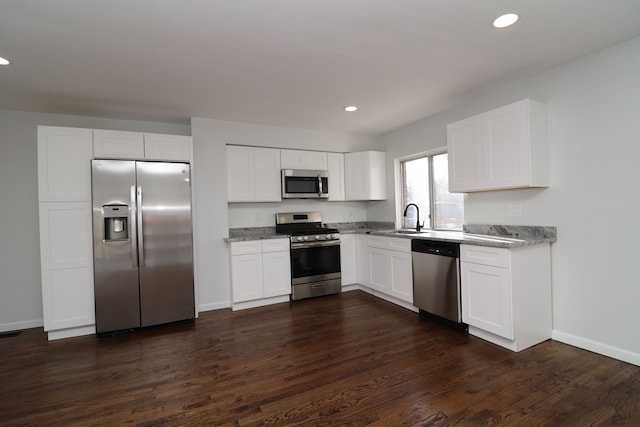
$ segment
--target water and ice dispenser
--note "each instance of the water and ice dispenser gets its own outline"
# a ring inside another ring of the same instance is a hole
[[[129,239],[129,229],[128,225],[129,217],[129,206],[125,205],[102,205],[104,224],[104,241],[116,241]]]

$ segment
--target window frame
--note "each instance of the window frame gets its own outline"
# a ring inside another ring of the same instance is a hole
[[[429,217],[426,218],[421,215],[421,220],[425,222],[425,229],[438,231],[434,227],[434,215],[435,209],[434,194],[433,157],[439,155],[448,153],[446,146],[437,148],[405,156],[396,158],[394,162],[395,176],[395,193],[396,229],[404,229],[404,218],[403,214],[405,209],[404,200],[404,196],[403,162],[414,160],[426,157],[428,158],[429,172],[428,192],[429,194]],[[456,232],[461,230],[453,230],[447,229],[446,231]]]

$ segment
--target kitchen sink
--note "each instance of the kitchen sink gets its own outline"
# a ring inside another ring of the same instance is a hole
[[[414,230],[395,230],[390,233],[394,234],[416,234],[418,233]]]
[[[401,230],[395,230],[390,232],[390,234],[407,235],[428,235],[433,233],[433,230],[426,230],[418,232],[414,230],[403,229]]]

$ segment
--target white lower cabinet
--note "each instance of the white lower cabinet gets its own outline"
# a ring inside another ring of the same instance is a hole
[[[413,291],[411,245],[410,239],[364,235],[356,237],[358,283],[371,289],[373,293],[390,301],[411,309],[415,311],[413,305]]]
[[[370,260],[368,242],[369,235],[356,235],[356,273],[358,284],[369,286],[371,281]]]
[[[353,234],[346,234],[342,233],[340,237],[340,244],[341,272],[342,287],[349,285],[355,284],[358,282],[357,273],[356,236]]]
[[[49,333],[49,339],[53,339],[95,333],[94,320],[92,230],[92,217],[91,202],[41,202],[39,207],[40,225],[40,240],[44,330]]]
[[[551,300],[550,244],[539,244],[510,249],[470,245],[460,245],[461,257],[462,313],[464,323],[469,324],[469,333],[515,351],[519,351],[551,338],[552,323]]]
[[[464,297],[463,318],[466,323],[508,339],[513,339],[511,288],[509,269],[467,262],[463,262],[460,266],[464,284]]]
[[[278,302],[287,301],[291,292],[291,281],[289,243],[289,239],[268,239],[237,242],[231,242],[231,260],[232,294],[233,310],[258,306]]]
[[[262,255],[263,277],[263,297],[272,297],[284,295],[289,295],[291,291],[290,254],[287,241],[287,250],[281,250],[273,252],[265,252],[264,245]]]

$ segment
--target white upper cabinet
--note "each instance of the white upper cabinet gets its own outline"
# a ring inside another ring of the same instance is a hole
[[[284,169],[320,170],[327,170],[328,166],[327,153],[325,152],[281,149],[280,151],[281,161],[281,168]]]
[[[144,155],[145,159],[150,160],[178,161],[191,162],[191,154],[192,138],[189,136],[162,134],[148,133],[144,133]]]
[[[38,126],[38,181],[39,201],[43,202],[58,201],[91,201],[91,172],[90,161],[93,157],[92,138],[92,129]]]
[[[340,153],[327,153],[328,167],[328,172],[329,176],[328,180],[329,184],[329,188],[328,201],[345,201],[345,185],[344,181],[345,177],[344,172],[344,154]]]
[[[178,161],[191,162],[191,136],[148,133],[106,130],[93,130],[93,150],[95,158],[146,160]]]
[[[345,192],[346,200],[386,200],[386,155],[384,152],[370,151],[363,152],[347,153],[344,155],[345,165]]]
[[[280,150],[276,149],[240,146],[226,146],[227,164],[227,194],[228,202],[281,202]]]
[[[467,192],[530,187],[547,187],[549,183],[549,171],[546,105],[530,99],[526,99],[447,125],[447,136],[449,167],[449,191],[454,192]]]
[[[137,159],[141,160],[145,158],[144,136],[143,133],[137,132],[106,130],[96,130],[93,131],[93,140],[94,154],[95,158],[124,159]]]

